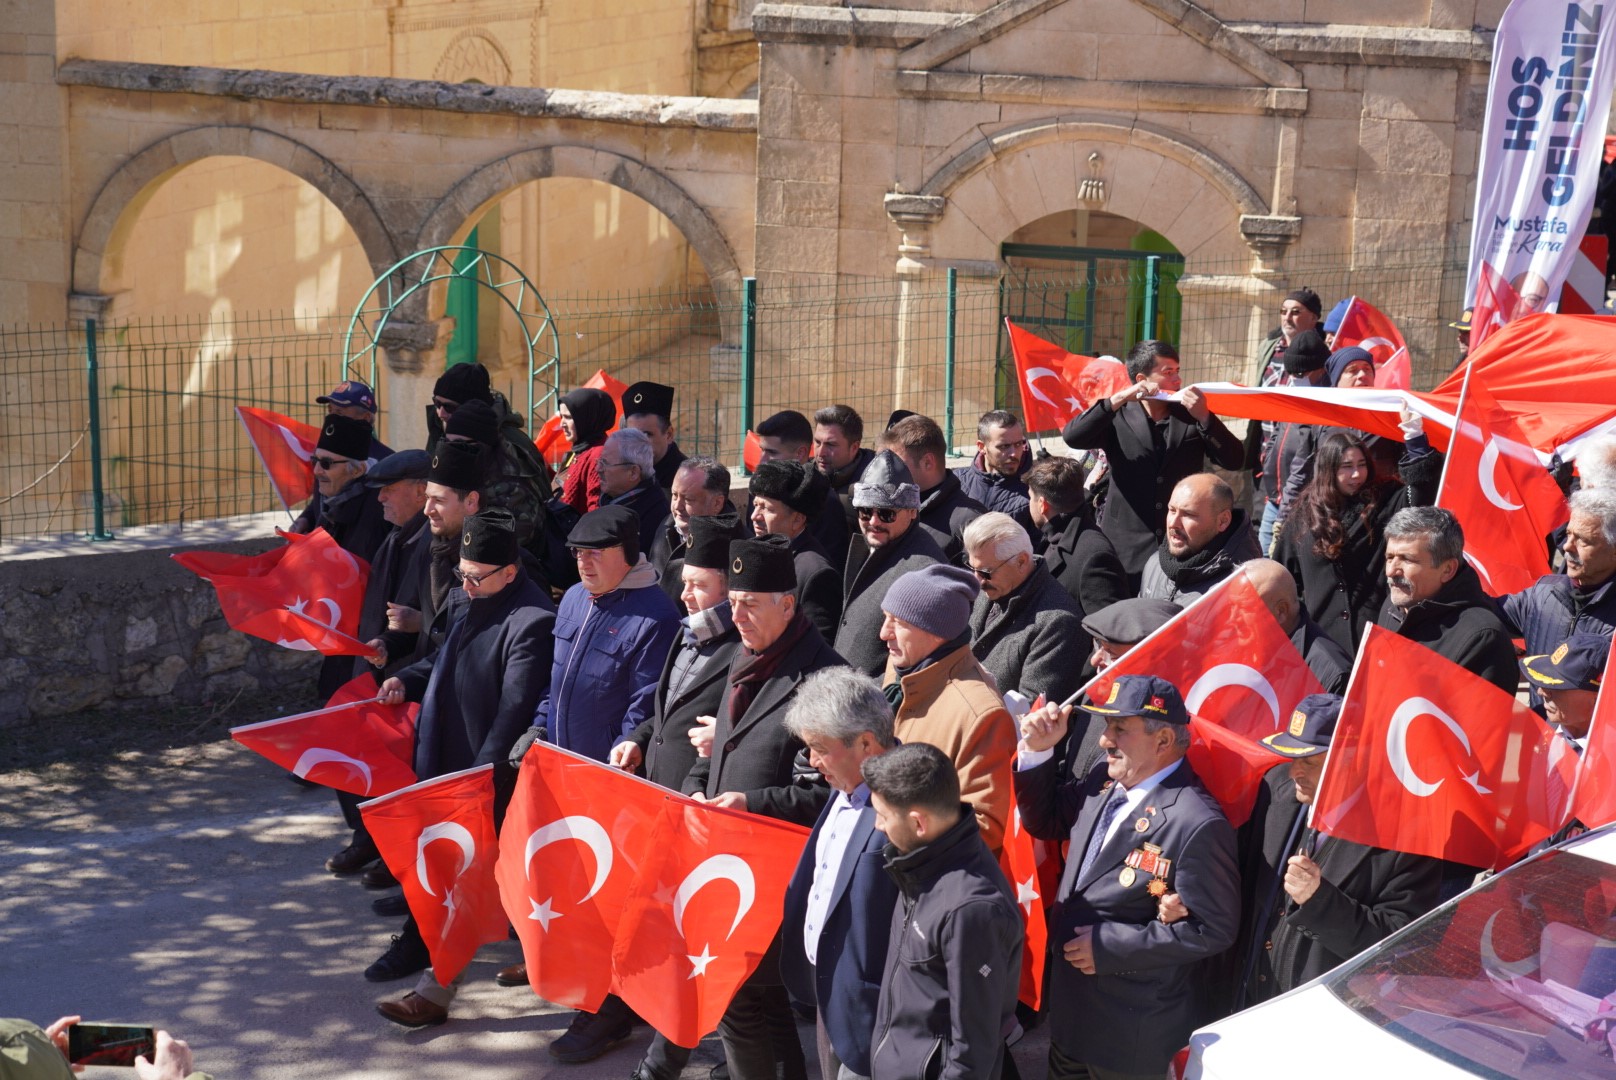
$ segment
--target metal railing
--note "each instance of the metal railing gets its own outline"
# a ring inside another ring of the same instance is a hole
[[[1344,255],[1297,259],[1266,293],[1249,275],[1250,265],[1191,265],[1183,277],[1164,275],[1153,257],[1140,267],[1016,268],[992,279],[951,272],[915,279],[841,279],[830,282],[747,281],[731,311],[710,292],[547,296],[561,350],[558,385],[576,387],[600,367],[626,383],[650,378],[677,387],[675,424],[682,449],[739,463],[744,432],[779,409],[813,410],[834,401],[856,408],[873,434],[899,406],[938,418],[956,447],[972,445],[976,417],[995,406],[1020,411],[1002,317],[1026,318],[1029,329],[1071,349],[1121,355],[1145,326],[1179,340],[1187,378],[1250,381],[1261,337],[1275,322],[1283,289],[1307,284],[1327,304],[1353,293],[1396,319],[1411,347],[1416,385],[1431,386],[1452,368],[1458,351],[1446,324],[1462,307],[1463,251],[1427,248],[1379,255],[1372,266],[1356,266]],[[324,410],[312,400],[342,378],[344,319],[283,314],[0,328],[0,543],[25,536],[108,535],[132,526],[223,517],[279,509],[275,496],[233,413],[236,404],[264,407],[312,423]],[[516,394],[527,374],[514,361],[494,368],[495,385]]]

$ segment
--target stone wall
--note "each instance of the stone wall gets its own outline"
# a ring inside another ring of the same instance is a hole
[[[229,629],[224,620],[211,585],[169,560],[170,548],[43,559],[9,559],[0,563],[0,727],[35,723],[88,709],[127,710],[225,703],[235,698],[312,688],[320,658],[315,654],[284,649]],[[274,546],[273,540],[210,546],[215,549],[250,554]]]

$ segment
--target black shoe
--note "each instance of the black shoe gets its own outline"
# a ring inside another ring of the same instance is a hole
[[[335,874],[345,876],[359,873],[379,858],[379,853],[373,844],[351,844],[326,860],[326,869]]]
[[[578,1011],[564,1034],[551,1043],[548,1049],[550,1056],[563,1063],[580,1063],[594,1060],[631,1037],[631,1024],[625,1015],[605,1016]]]
[[[378,860],[362,873],[360,880],[364,888],[375,889],[391,888],[400,884],[385,864]]]
[[[372,909],[375,914],[387,917],[400,917],[408,914],[407,898],[401,893],[396,895],[386,896],[377,899],[372,902]]]
[[[364,977],[367,981],[376,982],[392,981],[416,974],[430,966],[430,957],[424,944],[416,937],[407,938],[403,935],[394,935],[387,951],[364,971]]]
[[[729,1072],[727,1061],[721,1061],[712,1068],[709,1073],[709,1080],[729,1080]]]

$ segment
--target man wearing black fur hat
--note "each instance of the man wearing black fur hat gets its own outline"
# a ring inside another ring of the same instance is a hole
[[[783,720],[802,682],[815,671],[844,663],[796,606],[794,560],[783,536],[734,541],[730,547],[729,587],[733,615],[744,646],[731,665],[727,698],[718,718],[711,757],[698,760],[683,788],[691,796],[724,807],[811,825],[831,795],[822,777],[798,779],[793,765],[804,744],[787,730]],[[805,1076],[803,1053],[794,1028],[778,1021],[790,1015],[789,1001],[778,971],[778,937],[750,979],[739,989],[719,1025],[731,1080],[775,1080],[777,1061],[783,1063],[785,1076]]]
[[[811,464],[795,461],[779,460],[762,462],[748,485],[752,500],[752,526],[757,535],[777,534],[789,539],[798,583],[796,593],[800,609],[828,641],[835,635],[841,611],[842,582],[839,567],[835,567],[809,529],[814,519],[825,509],[830,482]]]
[[[497,788],[505,798],[496,797],[496,828],[511,787],[506,757],[549,685],[555,614],[547,592],[524,573],[513,517],[504,509],[492,508],[467,518],[462,529],[455,575],[468,600],[464,616],[452,625],[440,651],[383,682],[378,697],[390,705],[414,700],[421,703],[415,738],[414,771],[421,780],[495,763]],[[409,1028],[444,1022],[458,981],[443,988],[428,971],[405,998],[377,1006],[384,1017]],[[412,918],[384,955],[364,973],[368,981],[390,981],[421,970],[427,962],[426,949]]]
[[[642,381],[629,386],[624,392],[620,401],[624,427],[637,429],[647,436],[653,448],[655,481],[665,494],[670,494],[677,470],[686,457],[678,447],[672,422],[672,411],[675,388],[654,382]]]
[[[457,406],[444,420],[442,440],[478,444],[486,448],[488,455],[488,477],[480,489],[484,508],[501,507],[510,511],[515,519],[519,543],[539,557],[545,556],[543,533],[550,482],[550,471],[523,431],[519,418],[512,419],[508,410],[488,403],[479,397]]]

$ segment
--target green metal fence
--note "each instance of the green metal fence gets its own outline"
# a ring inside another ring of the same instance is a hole
[[[560,342],[559,387],[577,386],[600,368],[626,383],[649,378],[677,387],[675,420],[682,449],[739,463],[743,432],[780,408],[810,412],[834,401],[855,407],[873,432],[900,406],[938,418],[956,447],[970,447],[979,413],[1001,405],[1020,410],[1002,320],[1007,314],[1058,344],[1121,355],[1145,326],[1180,340],[1187,378],[1251,381],[1257,345],[1275,322],[1283,289],[1308,284],[1329,304],[1355,293],[1392,316],[1409,340],[1417,386],[1431,386],[1453,367],[1458,351],[1446,324],[1462,307],[1463,251],[1428,248],[1379,255],[1371,266],[1328,254],[1291,260],[1284,275],[1265,283],[1251,277],[1248,260],[1224,266],[1200,262],[1164,275],[1161,263],[1021,267],[991,278],[944,272],[919,278],[751,281],[734,301],[719,301],[711,292],[546,296]],[[276,510],[280,507],[232,411],[237,404],[260,406],[313,423],[323,410],[312,399],[343,377],[342,318],[266,315],[44,327],[0,329],[0,544],[24,536],[104,535],[134,526]],[[522,375],[510,364],[495,373],[495,384],[515,391]],[[534,428],[554,407],[540,386]]]

